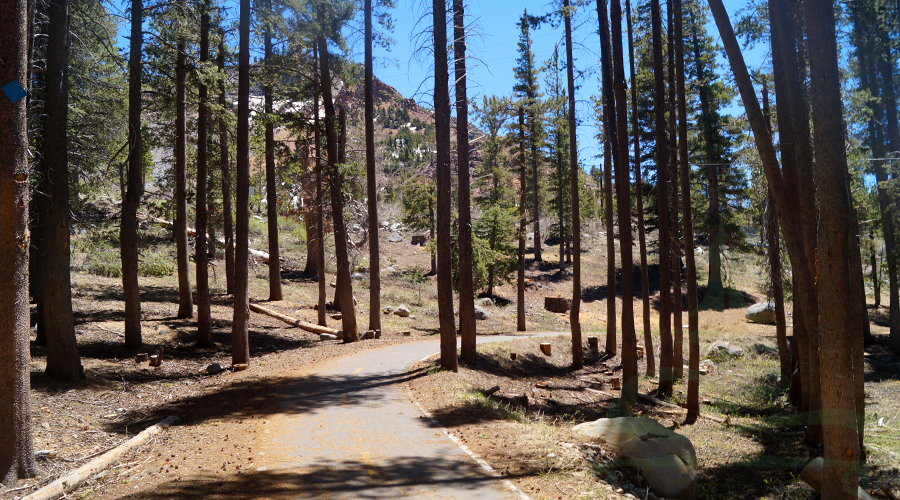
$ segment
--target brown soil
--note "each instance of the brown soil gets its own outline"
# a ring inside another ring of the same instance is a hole
[[[282,384],[314,369],[319,361],[386,344],[420,339],[438,332],[433,277],[420,286],[410,278],[415,267],[428,270],[428,251],[409,244],[409,234],[402,243],[390,243],[382,231],[382,306],[410,305],[414,317],[383,316],[383,338],[351,344],[318,340],[318,336],[253,312],[250,331],[251,369],[210,375],[203,371],[211,362],[230,368],[230,297],[224,294],[221,261],[216,262],[219,278],[213,284],[214,349],[194,347],[195,319],[178,320],[176,276],[141,278],[144,348],[135,351],[123,348],[121,281],[74,271],[73,288],[79,346],[87,378],[77,383],[52,382],[42,376],[46,350],[32,345],[32,419],[40,477],[22,482],[14,489],[0,488],[0,499],[23,497],[167,416],[176,414],[180,421],[68,495],[74,498],[289,498],[293,487],[288,477],[268,472],[277,467],[280,450],[271,428],[282,408]],[[567,337],[553,340],[553,355],[547,358],[536,350],[536,341],[482,348],[478,371],[461,367],[459,374],[439,373],[409,383],[410,393],[463,442],[535,498],[616,497],[617,482],[641,486],[638,477],[607,462],[594,475],[569,428],[575,423],[604,416],[616,406],[613,400],[592,390],[615,392],[609,384],[621,372],[617,358],[605,359],[586,348],[586,368],[572,372],[567,366],[571,348]],[[778,396],[764,405],[726,391],[744,387],[771,389],[763,371],[745,369],[741,363],[723,364],[700,383],[721,396],[706,411],[733,419],[731,427],[704,420],[682,428],[682,414],[641,402],[639,412],[682,430],[697,446],[702,484],[709,485],[708,498],[803,498],[809,490],[792,479],[799,469],[751,461],[756,456],[805,457],[816,452],[799,447],[799,434],[789,432],[775,439],[759,419],[784,417],[791,412]],[[773,328],[742,321],[744,306],[759,297],[760,279],[741,256],[729,261],[733,289],[752,290],[757,297],[735,292],[728,307],[701,312],[702,348],[719,338],[746,345],[759,338],[774,338]],[[895,357],[881,347],[870,355],[871,387],[867,386],[875,411],[888,418],[889,427],[875,429],[872,442],[886,450],[872,455],[883,468],[871,477],[885,483],[896,480],[898,463],[894,429],[900,416]],[[543,311],[543,297],[570,296],[571,276],[558,273],[555,262],[529,262],[526,307],[528,331],[569,331],[568,315]],[[605,249],[599,229],[584,241],[585,297],[581,316],[585,336],[602,335],[606,322]],[[306,249],[295,243],[285,245],[285,300],[265,306],[306,321],[315,322],[316,283],[299,273]],[[497,287],[489,319],[478,323],[479,333],[512,333],[515,329],[515,288],[508,284]],[[474,391],[500,385],[500,396],[528,395],[528,411],[470,398]],[[256,263],[251,270],[251,296],[254,303],[267,295],[267,266]],[[175,254],[164,231],[153,229],[143,236],[156,252]],[[368,322],[366,279],[353,284],[359,302],[356,313],[361,326]],[[155,352],[160,346],[164,352],[162,367],[152,368],[134,361],[137,353]],[[73,263],[78,270],[87,255],[76,250]],[[642,378],[641,392],[653,391],[654,382]],[[882,338],[886,332],[877,316],[873,328]],[[640,335],[641,301],[634,306]],[[683,386],[676,387],[675,401],[683,400]],[[544,252],[547,259],[556,259],[555,247]],[[655,293],[650,307],[656,325]],[[509,360],[509,349],[517,351],[517,361]],[[260,238],[250,246],[266,248]]]

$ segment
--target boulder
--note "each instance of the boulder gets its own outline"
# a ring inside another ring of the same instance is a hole
[[[534,239],[534,233],[532,232],[528,233],[527,232],[526,238],[529,242],[530,241]]]
[[[390,314],[392,311],[393,313],[393,307],[389,306],[386,306],[382,308],[383,315],[384,314]]]
[[[572,430],[583,436],[606,443],[618,456],[623,465],[639,469],[648,486],[661,498],[690,499],[695,497],[697,459],[693,445],[689,439],[663,426],[654,420],[640,417],[621,417],[617,418],[602,419],[577,425]]]
[[[402,225],[398,222],[394,222],[396,223],[391,224],[389,228],[389,229],[391,232],[395,232],[399,231],[402,227]]]
[[[712,359],[716,359],[739,358],[744,356],[744,351],[741,347],[732,345],[726,341],[716,340],[706,351],[706,357]]]
[[[489,307],[494,305],[494,303],[492,299],[488,297],[484,297],[476,300],[476,304],[481,306],[484,307]]]
[[[481,307],[477,305],[475,305],[474,312],[474,316],[476,320],[484,320],[488,319],[490,315]]]
[[[749,307],[745,316],[747,320],[755,323],[768,324],[774,325],[776,322],[775,309],[775,302],[761,302],[753,305]]]
[[[206,366],[202,371],[202,372],[210,375],[214,375],[224,371],[225,370],[219,363],[213,363]]]
[[[400,234],[395,232],[396,233],[391,234],[391,235],[388,240],[389,242],[398,243],[403,241],[403,239],[401,235]]]
[[[752,352],[760,356],[777,358],[779,355],[778,347],[772,343],[767,341],[757,341],[750,348]]]
[[[410,312],[409,308],[404,303],[394,309],[393,314],[398,316],[401,317],[408,317],[410,316]]]
[[[389,274],[393,274],[397,272],[397,270],[393,267],[390,266],[384,269],[384,273]]]

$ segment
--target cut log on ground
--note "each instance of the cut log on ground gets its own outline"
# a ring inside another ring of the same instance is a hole
[[[817,492],[821,493],[823,477],[823,469],[824,461],[823,457],[818,457],[814,459],[801,471],[800,478],[810,486]],[[861,500],[875,500],[872,496],[861,487],[858,486],[857,494],[857,498]]]
[[[568,312],[571,307],[571,300],[566,298],[558,297],[545,297],[545,309],[552,312],[557,313],[564,313]]]
[[[545,355],[550,356],[551,354],[552,343],[540,343],[540,349]]]
[[[54,500],[77,488],[84,481],[110,466],[135,447],[144,443],[151,437],[163,431],[176,421],[178,417],[170,416],[143,431],[136,436],[99,457],[95,460],[80,467],[71,473],[58,479],[52,483],[29,495],[25,496],[22,500]]]
[[[311,323],[308,323],[277,312],[259,305],[251,303],[249,307],[251,311],[270,316],[291,325],[310,332],[322,334],[322,333],[334,335],[342,337],[341,331],[336,329],[326,327]]]

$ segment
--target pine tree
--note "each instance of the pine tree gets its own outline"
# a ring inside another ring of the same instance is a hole
[[[531,28],[536,25],[536,19],[528,15],[526,8],[518,23],[520,31],[518,46],[519,55],[514,68],[514,75],[517,82],[513,87],[514,95],[521,100],[526,112],[527,118],[526,137],[529,155],[527,160],[531,167],[531,192],[533,216],[534,246],[534,257],[536,261],[542,261],[541,248],[543,244],[540,228],[540,200],[539,151],[543,146],[544,131],[541,122],[543,111],[542,95],[539,90],[538,78],[540,69],[536,66],[532,49]]]

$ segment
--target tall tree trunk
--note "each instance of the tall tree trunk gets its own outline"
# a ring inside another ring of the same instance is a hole
[[[724,291],[722,277],[721,247],[724,241],[724,233],[721,229],[721,216],[719,200],[718,178],[719,166],[714,147],[714,126],[713,119],[710,109],[710,90],[711,76],[707,75],[704,58],[700,50],[700,44],[697,31],[692,29],[692,44],[694,48],[694,59],[696,67],[700,108],[701,114],[704,159],[706,163],[706,176],[708,191],[709,207],[706,215],[708,228],[708,281],[704,301],[715,308],[723,298]]]
[[[686,105],[683,18],[683,9],[682,0],[674,0],[675,28],[675,43],[679,136],[680,177],[682,196],[682,210],[685,254],[685,264],[687,269],[688,335],[689,340],[688,391],[687,403],[689,417],[696,418],[699,414],[699,388],[700,374],[699,370],[700,356],[696,266],[694,256],[692,213],[690,189],[688,146],[688,129]],[[676,355],[680,352],[676,346]],[[682,364],[676,359],[676,365]]]
[[[380,296],[381,288],[377,191],[375,153],[374,126],[374,90],[373,57],[372,10],[372,0],[365,0],[365,80],[364,84],[365,104],[365,128],[367,184],[369,236],[369,287],[370,299],[369,330],[381,330],[381,303]]]
[[[626,8],[629,48],[631,83],[632,123],[634,146],[635,176],[636,188],[640,261],[641,267],[641,283],[643,332],[645,345],[646,369],[646,375],[652,378],[656,373],[656,366],[653,345],[650,309],[649,275],[647,261],[647,254],[644,215],[643,187],[640,146],[640,130],[638,120],[637,85],[635,65],[634,48],[630,0],[626,0]]]
[[[782,384],[786,385],[790,382],[792,371],[791,355],[786,334],[786,317],[784,305],[783,274],[780,251],[780,239],[778,222],[770,193],[766,211],[766,237],[768,245],[768,255],[776,317],[776,336],[779,352],[781,378]]]
[[[224,224],[223,228],[225,245],[224,252],[225,258],[226,294],[234,294],[234,258],[235,254],[234,245],[231,176],[231,171],[229,162],[227,122],[224,117],[220,117],[219,129],[220,164],[222,179],[223,216]],[[225,62],[224,29],[220,27],[218,31],[220,40],[217,57],[217,64],[221,77],[219,81],[219,102],[224,114],[226,105],[225,84]]]
[[[317,317],[319,326],[327,326],[326,311],[326,283],[324,243],[325,239],[324,222],[324,211],[325,195],[323,191],[323,180],[321,160],[322,158],[319,110],[319,96],[321,92],[321,79],[318,73],[318,49],[314,45],[313,50],[314,56],[316,85],[313,99],[314,119],[315,165],[316,199],[316,227],[318,240],[316,249],[318,288]]]
[[[519,140],[520,158],[519,162],[520,176],[519,228],[518,237],[518,266],[517,289],[517,331],[526,331],[525,306],[525,277],[526,215],[527,193],[526,159],[525,138],[524,133],[525,127],[524,108],[520,106],[518,111],[519,119]]]
[[[336,289],[340,296],[343,339],[345,343],[358,341],[358,333],[355,314],[351,279],[347,235],[343,214],[342,180],[338,164],[338,135],[334,103],[332,96],[332,81],[330,71],[330,58],[325,37],[320,35],[317,41],[319,56],[319,66],[325,114],[325,134],[329,171],[329,186],[330,190],[337,266]]]
[[[277,185],[275,159],[275,147],[273,115],[273,92],[271,79],[272,75],[266,75],[267,82],[264,88],[264,101],[266,117],[265,128],[265,161],[267,217],[269,261],[269,299],[273,301],[280,301],[283,297],[281,279],[281,271],[278,226],[278,208]],[[272,30],[270,21],[266,19],[264,31],[264,59],[266,67],[271,65],[273,56],[272,49]],[[268,2],[267,6],[272,7],[271,2]]]
[[[683,320],[682,316],[683,306],[682,298],[681,245],[678,237],[679,233],[679,193],[678,144],[676,118],[676,95],[674,15],[673,0],[667,0],[667,15],[668,25],[667,36],[669,105],[668,109],[669,141],[668,146],[671,195],[669,208],[671,229],[672,283],[673,293],[672,297],[673,305],[673,375],[676,380],[683,378]]]
[[[564,25],[566,45],[566,59],[568,94],[568,123],[571,177],[572,219],[573,285],[572,308],[570,314],[570,323],[572,336],[573,368],[579,369],[584,366],[581,328],[580,319],[580,309],[582,292],[581,285],[581,227],[579,191],[577,140],[575,114],[575,94],[571,21],[572,14],[569,8],[569,0],[563,0],[564,12]]]
[[[709,4],[717,25],[753,132],[765,175],[771,191],[787,245],[795,278],[794,289],[798,296],[806,291],[807,299],[812,296],[812,300],[795,299],[794,321],[795,345],[798,334],[804,327],[813,333],[817,328],[817,303],[815,299],[815,285],[806,263],[805,248],[799,213],[793,193],[789,195],[786,180],[781,173],[771,135],[767,127],[757,99],[755,90],[729,19],[721,0],[709,0]],[[811,394],[808,399],[804,385],[804,400],[813,400]],[[814,419],[809,427],[816,427],[818,423]],[[801,357],[801,377],[803,374],[802,355]],[[811,392],[815,384],[808,384]],[[814,352],[811,347],[808,352]]]
[[[809,40],[810,84],[820,214],[818,238],[818,280],[828,286],[818,286],[820,353],[822,364],[829,368],[821,370],[822,416],[825,461],[822,492],[824,500],[856,498],[859,475],[859,448],[852,355],[854,347],[850,310],[846,306],[846,290],[850,289],[849,263],[850,197],[847,181],[848,169],[844,147],[845,128],[842,119],[842,108],[833,5],[832,0],[806,0],[805,6]]]
[[[46,75],[44,134],[44,154],[39,166],[41,171],[37,190],[45,195],[37,197],[38,213],[43,239],[43,255],[33,257],[38,261],[39,273],[37,277],[42,292],[38,295],[42,300],[42,318],[47,340],[47,364],[45,376],[62,380],[76,380],[84,377],[75,335],[71,294],[69,230],[69,184],[67,132],[69,29],[68,14],[69,0],[54,0],[49,3],[49,33],[46,60]]]
[[[613,211],[613,156],[618,154],[618,139],[616,119],[616,101],[613,86],[610,34],[606,0],[596,0],[601,47],[604,141],[603,145],[604,167],[603,174],[607,253],[607,331],[605,349],[607,355],[614,356],[617,350],[616,289],[615,237],[615,227]],[[623,284],[625,280],[625,269],[623,268]],[[616,184],[621,181],[617,175]],[[625,298],[623,293],[623,307]]]
[[[536,119],[533,107],[529,111],[529,124],[531,139],[529,143],[531,151],[530,158],[532,170],[532,203],[534,215],[533,226],[534,237],[533,242],[534,256],[535,262],[542,262],[542,250],[543,240],[540,229],[540,213],[539,194],[540,188],[538,164],[539,153],[537,146],[537,134]]]
[[[885,184],[888,180],[887,169],[888,164],[883,161],[873,161],[878,185],[878,197],[888,263],[889,303],[889,341],[894,350],[900,352],[900,285],[898,285],[898,260],[896,248],[896,234],[898,226],[896,214],[897,206]],[[889,52],[878,58],[883,88],[884,105],[886,110],[887,136],[890,151],[895,152],[900,150],[900,133],[897,120],[896,100],[893,83],[894,74]],[[878,157],[885,157],[879,153]]]
[[[772,26],[773,70],[775,81],[779,127],[781,138],[784,181],[792,196],[798,202],[801,240],[802,245],[794,249],[793,264],[795,257],[805,273],[800,274],[800,278],[809,279],[816,274],[816,225],[817,217],[814,194],[808,110],[799,72],[796,39],[796,25],[785,2],[770,2],[770,22]],[[816,412],[820,407],[818,368],[819,364],[817,327],[818,315],[814,282],[810,287],[795,288],[795,303],[800,302],[801,308],[795,308],[795,343],[800,351],[801,409],[808,412]],[[810,421],[805,440],[812,445],[821,442],[821,427],[816,419]],[[787,224],[782,223],[782,228],[788,228]]]
[[[208,272],[207,231],[209,213],[207,208],[208,152],[207,142],[209,117],[208,86],[200,82],[198,90],[199,109],[197,127],[197,174],[195,259],[197,290],[197,305],[198,323],[197,342],[199,346],[208,347],[213,346]],[[209,59],[210,0],[205,0],[201,6],[200,47],[200,65],[204,65]]]
[[[249,292],[248,288],[249,226],[249,121],[250,117],[249,102],[250,86],[249,69],[249,50],[250,0],[240,0],[238,84],[238,103],[236,159],[236,206],[234,292],[232,334],[232,364],[248,364],[250,359],[249,346]]]
[[[4,292],[0,296],[0,380],[4,380],[0,387],[0,481],[8,487],[16,485],[18,479],[34,477],[38,471],[35,464],[31,427],[29,349],[28,251],[29,243],[28,218],[29,188],[26,98],[13,103],[3,95],[0,104],[0,169],[0,263],[0,279]],[[5,61],[0,67],[0,80],[5,85],[10,82],[17,82],[21,85],[27,82],[27,53],[26,0],[8,0],[0,3],[0,51]]]
[[[186,105],[185,94],[186,72],[186,37],[183,33],[178,36],[177,43],[175,89],[176,94],[175,139],[174,155],[175,165],[175,195],[176,215],[175,219],[176,263],[178,279],[179,301],[178,318],[193,318],[193,300],[189,272],[188,240],[187,227],[186,176]],[[182,14],[186,8],[184,0],[177,0],[178,10]]]
[[[129,149],[126,190],[125,197],[122,204],[122,217],[120,225],[120,236],[124,308],[124,331],[126,347],[133,349],[142,346],[141,331],[141,303],[137,272],[138,258],[137,211],[143,191],[141,115],[142,53],[142,0],[132,0],[131,4],[128,107],[129,139]]]
[[[457,371],[456,336],[453,303],[451,254],[451,200],[452,196],[450,156],[450,105],[448,81],[446,15],[446,3],[442,0],[434,0],[432,4],[435,75],[434,103],[435,109],[437,200],[437,278],[439,323],[441,339],[441,368]]]
[[[665,93],[663,66],[661,22],[661,12],[659,0],[651,0],[652,49],[653,57],[656,146],[658,214],[658,232],[660,283],[660,317],[659,321],[660,341],[660,373],[658,394],[665,397],[671,395],[673,388],[673,343],[671,325],[672,300],[671,293],[671,247],[669,213],[669,185],[666,148]]]
[[[472,231],[470,207],[470,186],[468,112],[466,68],[466,48],[464,8],[463,0],[453,0],[454,34],[454,47],[456,91],[458,179],[459,241],[458,246],[459,262],[459,309],[461,340],[461,356],[464,362],[470,366],[476,366],[476,330],[474,306],[474,288],[472,270]],[[539,253],[539,227],[536,222],[535,243]],[[537,172],[536,161],[534,165],[535,181]],[[535,190],[535,204],[537,204],[537,194]]]
[[[636,342],[634,319],[633,269],[630,185],[630,174],[628,166],[627,102],[622,41],[622,14],[620,0],[612,0],[611,19],[614,63],[614,84],[616,107],[616,125],[618,144],[618,154],[614,157],[616,165],[617,202],[622,273],[622,364],[623,368],[622,401],[625,407],[630,410],[636,405],[638,389],[638,376]]]

